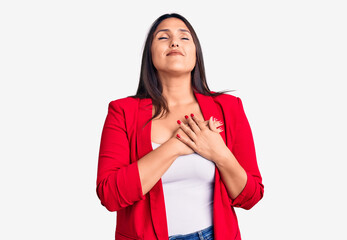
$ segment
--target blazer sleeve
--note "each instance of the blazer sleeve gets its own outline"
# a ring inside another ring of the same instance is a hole
[[[142,192],[142,188],[138,168],[137,161],[130,163],[130,149],[126,129],[124,110],[119,105],[119,101],[115,100],[110,102],[108,106],[108,112],[104,124],[102,132],[99,152],[97,176],[97,185],[96,189],[97,195],[100,200],[102,205],[106,207],[109,211],[117,211],[145,198]]]
[[[235,135],[233,144],[232,148],[232,152],[237,160],[247,173],[247,181],[245,186],[241,193],[234,199],[229,198],[229,201],[232,207],[239,207],[248,210],[252,208],[263,196],[264,192],[264,186],[262,183],[262,178],[258,166],[256,156],[255,147],[251,130],[250,125],[244,111],[243,105],[241,99],[237,96],[237,103],[236,120],[234,133]]]

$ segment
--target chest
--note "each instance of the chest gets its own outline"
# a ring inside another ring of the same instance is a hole
[[[186,107],[174,108],[170,109],[170,113],[168,113],[165,117],[159,118],[157,117],[151,121],[151,141],[157,143],[161,144],[165,142],[171,138],[175,132],[179,127],[176,120],[180,120],[183,123],[187,124],[187,121],[184,116],[186,115],[190,116],[191,113],[203,120],[203,115],[201,111],[200,107],[198,103],[191,105]],[[154,117],[155,109],[153,105],[152,115]]]

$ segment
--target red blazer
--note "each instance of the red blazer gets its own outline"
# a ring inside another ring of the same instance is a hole
[[[102,205],[112,212],[117,210],[117,222],[115,234],[115,240],[132,240],[136,239],[153,240],[168,240],[168,231],[162,183],[161,178],[147,194],[143,195],[138,169],[137,160],[141,158],[153,150],[151,143],[151,121],[143,129],[142,127],[152,116],[152,102],[150,98],[142,99],[126,97],[110,102],[102,133],[99,153],[96,191]],[[215,240],[222,240],[241,239],[238,223],[234,207],[238,207],[249,210],[263,197],[264,188],[258,167],[252,133],[240,98],[227,94],[211,97],[193,91],[206,121],[213,115],[224,123],[224,131],[220,133],[227,146],[247,173],[248,178],[245,188],[235,199],[230,199],[217,167],[215,171],[214,199],[213,212],[214,236]]]

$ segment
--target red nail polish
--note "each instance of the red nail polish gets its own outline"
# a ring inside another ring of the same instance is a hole
[[[185,118],[188,119],[188,115],[185,115]]]
[[[175,135],[179,138],[181,138],[181,136],[179,134]]]
[[[194,115],[195,114],[191,113],[191,117],[194,117]]]
[[[181,124],[181,121],[179,120],[176,121],[178,122],[176,123]]]

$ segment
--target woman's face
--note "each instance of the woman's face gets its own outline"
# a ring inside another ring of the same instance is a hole
[[[152,60],[155,67],[159,73],[162,72],[176,74],[187,73],[192,71],[195,65],[196,61],[196,50],[194,42],[189,30],[183,21],[177,18],[169,18],[162,21],[158,26],[154,33],[153,38],[152,47],[151,45]],[[169,54],[172,50],[180,52],[178,53]]]

